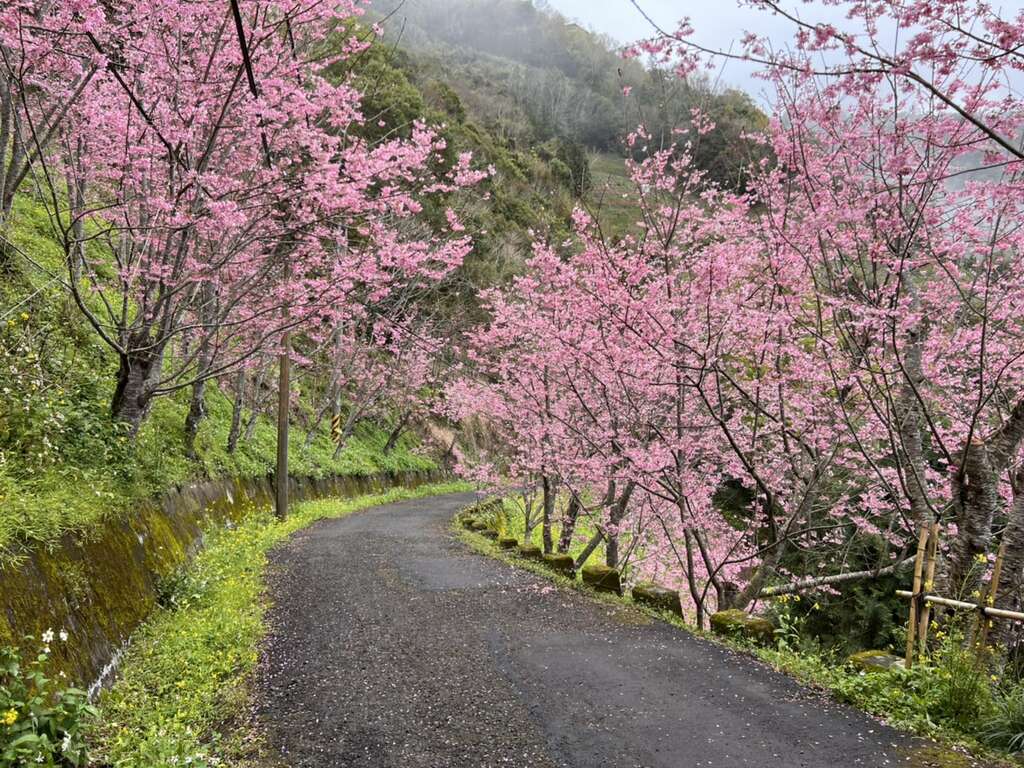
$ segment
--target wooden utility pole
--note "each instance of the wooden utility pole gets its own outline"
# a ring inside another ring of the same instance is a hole
[[[279,379],[277,437],[277,457],[275,471],[275,510],[278,518],[282,519],[287,518],[289,494],[289,416],[290,394],[290,332],[286,329],[282,335],[279,362]],[[285,271],[286,279],[290,270],[286,263]]]

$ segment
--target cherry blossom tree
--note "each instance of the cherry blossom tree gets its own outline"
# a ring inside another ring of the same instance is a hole
[[[236,18],[227,3],[209,1],[184,4],[167,0],[110,11],[104,36],[92,36],[104,66],[77,107],[77,120],[64,121],[60,151],[44,158],[52,212],[59,221],[68,261],[68,285],[80,310],[121,361],[112,406],[114,417],[137,430],[154,397],[198,384],[193,403],[203,403],[201,383],[238,365],[258,350],[275,346],[282,331],[293,327],[316,333],[344,322],[358,303],[381,300],[394,286],[407,279],[435,280],[457,265],[470,247],[464,234],[407,237],[400,223],[420,212],[424,196],[445,194],[487,175],[471,169],[468,155],[440,175],[436,174],[445,142],[432,130],[418,123],[407,136],[371,144],[360,138],[360,95],[348,82],[329,79],[326,71],[365,48],[367,41],[347,32],[360,9],[352,2],[327,6],[306,0],[242,4]],[[202,416],[193,408],[190,425]]]
[[[475,339],[483,393],[473,401],[506,423],[524,464],[550,467],[584,499],[609,499],[597,489],[633,487],[623,514],[647,521],[637,528],[646,567],[683,577],[699,615],[714,604],[748,607],[761,596],[891,574],[905,565],[918,528],[938,518],[951,535],[945,579],[953,590],[973,592],[980,577],[976,559],[991,553],[997,527],[1011,544],[1019,534],[1019,483],[1014,481],[1024,430],[1020,343],[1021,164],[1019,147],[1024,109],[1005,80],[1020,69],[1021,19],[1001,21],[985,6],[960,3],[847,4],[854,33],[792,17],[795,45],[778,54],[754,34],[747,37],[745,57],[758,61],[775,94],[773,119],[764,137],[775,159],[751,169],[747,195],[728,194],[706,182],[689,159],[691,143],[710,126],[698,113],[675,147],[649,147],[643,128],[628,139],[634,155],[647,158],[631,167],[641,209],[636,233],[612,241],[583,213],[577,215],[574,241],[554,246],[539,242],[525,276],[506,293],[489,297],[492,321]],[[675,61],[684,78],[709,55],[687,24],[642,45],[637,50]],[[850,555],[855,541],[877,541],[875,561],[866,569]],[[1019,600],[1021,554],[1016,547],[1005,601]],[[608,501],[601,522],[607,548],[622,521]],[[884,45],[893,26],[910,31],[896,50]],[[761,1],[753,5],[782,14],[781,6]]]
[[[898,504],[902,516],[916,527],[937,516],[954,523],[945,581],[952,589],[972,593],[981,575],[976,562],[992,549],[993,521],[1013,514],[1011,479],[1024,435],[1024,403],[1021,399],[1017,307],[1021,288],[1018,277],[1023,108],[1016,86],[1023,66],[1024,12],[1007,19],[981,2],[832,3],[847,10],[848,25],[817,23],[770,0],[752,4],[791,22],[795,45],[780,54],[755,33],[745,36],[742,57],[760,62],[777,92],[775,143],[790,183],[776,182],[762,193],[772,204],[770,215],[759,219],[781,253],[785,248],[806,261],[823,318],[837,334],[826,363],[842,359],[844,370],[829,369],[844,411],[866,406],[872,417],[845,416],[862,458],[879,483],[877,507]],[[677,56],[682,72],[690,71],[704,54],[720,55],[700,45],[688,23],[642,46],[656,55]],[[1020,587],[1019,564],[1012,567],[1010,594]]]
[[[37,160],[49,150],[59,131],[88,91],[103,64],[89,40],[89,34],[102,34],[106,21],[102,4],[88,0],[72,3],[38,2],[34,0],[12,0],[0,8],[0,236],[9,217],[15,194],[29,177]],[[6,245],[0,255],[9,262]]]

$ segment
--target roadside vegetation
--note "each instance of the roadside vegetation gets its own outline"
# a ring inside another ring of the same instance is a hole
[[[764,610],[776,626],[773,640],[767,644],[695,628],[692,616],[681,616],[634,602],[626,589],[624,596],[595,591],[580,581],[550,568],[544,562],[522,557],[517,549],[505,549],[479,531],[466,530],[458,517],[453,522],[453,530],[473,550],[535,574],[562,588],[580,591],[592,599],[668,623],[688,633],[750,655],[841,702],[855,706],[897,728],[938,742],[934,751],[925,750],[916,756],[920,765],[961,768],[979,764],[967,759],[981,760],[985,766],[1009,766],[1024,744],[1024,685],[1010,683],[991,675],[983,659],[964,647],[964,633],[971,625],[962,617],[952,618],[938,633],[933,649],[908,671],[899,666],[884,670],[867,671],[851,663],[841,648],[824,646],[805,628],[802,613],[820,611],[819,605],[802,606],[800,596],[783,596],[770,601]],[[505,498],[503,512],[493,520],[502,537],[513,537],[522,542],[521,501]],[[600,547],[587,559],[586,564],[600,564],[605,559]],[[577,558],[583,546],[575,543],[568,552]],[[539,528],[530,541],[539,546]],[[894,636],[892,645],[895,651],[901,638]]]

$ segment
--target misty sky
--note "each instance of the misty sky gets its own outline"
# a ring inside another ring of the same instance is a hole
[[[769,37],[780,45],[791,39],[792,29],[786,21],[752,9],[738,7],[735,0],[637,0],[642,8],[653,20],[666,29],[673,30],[681,17],[689,16],[695,31],[695,40],[711,48],[739,50],[738,41],[747,29]],[[565,16],[622,42],[629,42],[652,35],[652,28],[629,0],[546,0],[550,5]],[[754,67],[738,61],[729,61],[722,66],[721,77],[725,84],[741,87],[756,96],[763,91],[763,83],[751,77]],[[818,3],[798,2],[788,4],[808,21],[825,21],[843,27],[844,11]],[[1024,0],[993,0],[992,6],[1002,9],[1003,18],[1015,16],[1024,6]]]

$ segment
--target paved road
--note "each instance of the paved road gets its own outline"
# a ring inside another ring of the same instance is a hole
[[[861,714],[808,691],[750,659],[624,609],[601,604],[575,592],[554,589],[537,576],[471,552],[450,533],[449,519],[472,498],[458,495],[393,504],[313,526],[273,553],[271,629],[262,660],[260,711],[272,747],[291,768],[705,768],[828,768],[933,764],[905,754],[913,743]]]

